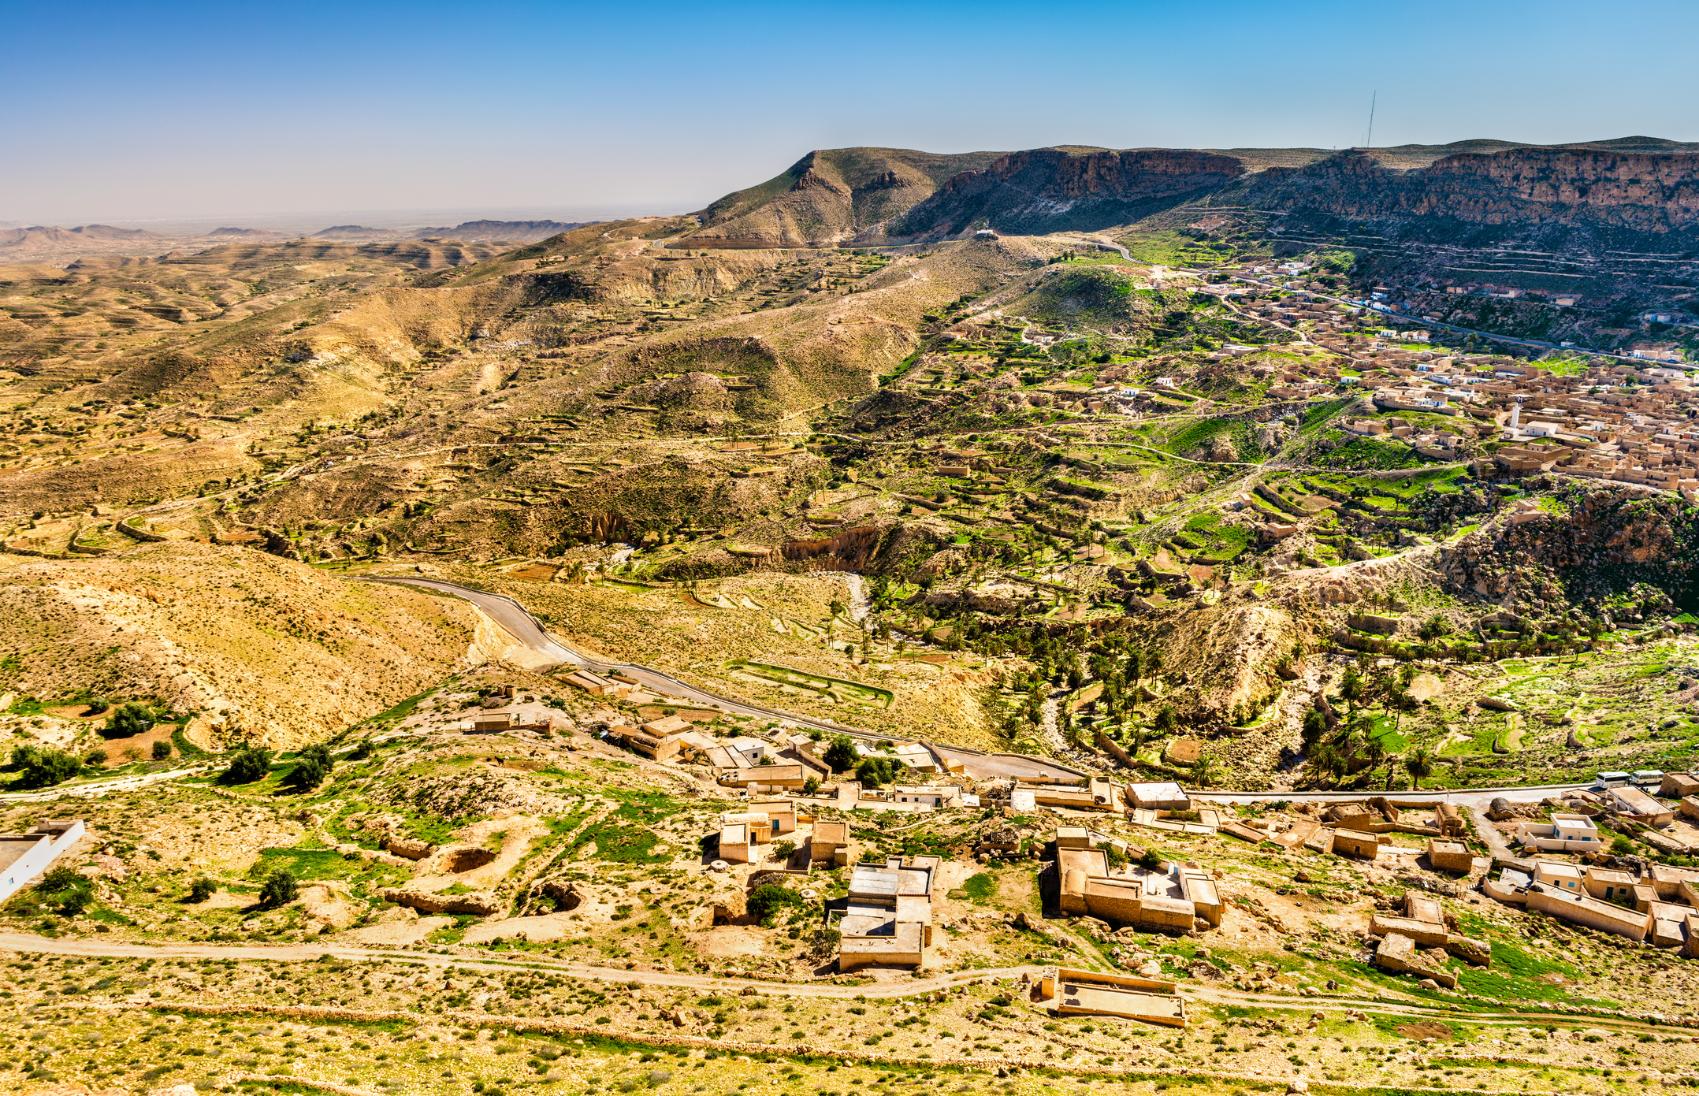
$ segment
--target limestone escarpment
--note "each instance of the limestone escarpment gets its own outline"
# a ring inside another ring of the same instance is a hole
[[[1445,157],[1424,168],[1401,170],[1384,167],[1366,152],[1353,150],[1298,169],[1271,169],[1247,181],[1237,195],[1261,208],[1326,214],[1349,219],[1440,218],[1468,224],[1602,226],[1648,233],[1666,233],[1699,228],[1699,155],[1688,153],[1627,153],[1577,148],[1515,148],[1488,154],[1464,154]]]
[[[912,210],[895,227],[899,234],[928,237],[954,235],[977,225],[1021,233],[1094,228],[1126,222],[1220,188],[1243,174],[1246,168],[1238,158],[1207,152],[1161,149],[1080,151],[1050,148],[1007,154],[983,170],[958,174]]]

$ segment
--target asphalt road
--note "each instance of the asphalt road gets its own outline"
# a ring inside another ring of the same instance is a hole
[[[526,646],[546,657],[603,674],[617,672],[650,690],[733,713],[773,719],[864,739],[890,738],[886,735],[726,698],[696,687],[662,671],[640,665],[596,659],[575,650],[553,637],[516,599],[439,580],[408,577],[372,576],[369,580],[423,588],[469,601]],[[977,779],[1020,778],[1069,782],[1085,774],[1053,761],[1017,754],[983,752],[922,741],[944,767],[958,762],[967,774]],[[1394,792],[1395,799],[1419,802],[1449,801],[1475,812],[1484,812],[1493,799],[1502,797],[1512,802],[1538,802],[1544,798],[1590,787],[1585,783],[1574,784]],[[1192,791],[1192,797],[1207,803],[1228,804],[1283,801],[1336,802],[1358,801],[1376,793],[1372,788],[1343,791]]]
[[[851,727],[830,721],[750,704],[703,690],[665,672],[638,664],[601,660],[575,650],[555,638],[519,602],[510,597],[439,580],[398,576],[372,576],[370,580],[426,589],[464,599],[477,607],[527,648],[561,664],[568,664],[605,675],[617,673],[650,691],[740,715],[777,720],[834,734],[840,733],[867,740],[892,738],[888,734]],[[1015,754],[992,753],[922,742],[944,768],[958,763],[968,775],[978,779],[1019,778],[1071,782],[1084,774],[1052,761]]]

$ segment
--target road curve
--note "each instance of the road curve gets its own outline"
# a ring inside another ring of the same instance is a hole
[[[617,672],[651,690],[739,714],[774,719],[865,739],[891,737],[823,720],[744,703],[702,690],[664,672],[636,664],[594,659],[557,640],[514,598],[439,580],[401,576],[365,576],[366,580],[421,588],[468,600],[530,649],[552,659],[603,674]],[[1377,793],[1371,789],[1319,791],[1191,791],[1191,798],[1222,805],[1294,801],[1327,803],[1358,801],[1378,793],[1401,801],[1438,803],[1445,800],[1475,811],[1485,811],[1493,799],[1502,798],[1512,802],[1534,802],[1591,786],[1586,783],[1454,789]],[[923,742],[945,769],[951,764],[962,764],[970,775],[983,779],[1018,777],[1041,780],[1074,781],[1086,774],[1057,762],[1018,754],[993,753]]]
[[[835,722],[747,703],[702,690],[666,672],[642,665],[594,658],[570,647],[553,636],[515,598],[439,580],[404,576],[364,576],[366,580],[420,588],[465,599],[481,610],[523,645],[548,659],[605,674],[617,673],[649,690],[740,715],[778,720],[833,734],[844,734],[865,740],[888,739],[891,735],[842,725]],[[1082,778],[1085,774],[1054,761],[1015,754],[994,753],[922,742],[944,769],[959,763],[969,775],[982,779],[1021,777],[1029,779],[1070,782]]]

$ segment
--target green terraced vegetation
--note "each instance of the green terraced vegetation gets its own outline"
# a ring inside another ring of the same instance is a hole
[[[1219,514],[1211,512],[1196,515],[1186,521],[1174,540],[1193,560],[1214,564],[1227,563],[1236,559],[1250,547],[1252,535],[1245,527],[1226,523]]]
[[[848,680],[813,674],[787,667],[741,659],[727,663],[729,669],[775,684],[801,689],[836,700],[888,708],[895,695],[888,690]]]
[[[1197,451],[1218,437],[1225,436],[1231,443],[1235,459],[1244,462],[1255,462],[1264,456],[1256,444],[1250,423],[1239,417],[1215,417],[1196,421],[1183,426],[1168,437],[1161,447],[1175,455],[1197,457]]]

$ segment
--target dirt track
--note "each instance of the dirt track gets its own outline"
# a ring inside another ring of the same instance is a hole
[[[1047,967],[1029,965],[950,972],[921,977],[904,976],[871,982],[785,982],[600,966],[536,956],[514,958],[326,944],[255,945],[143,944],[40,936],[22,933],[0,933],[0,952],[86,957],[276,962],[313,962],[327,957],[353,962],[398,963],[441,969],[548,970],[583,980],[613,984],[817,999],[906,998],[985,981],[1039,976]],[[1544,1010],[1483,1010],[1428,1004],[1421,1000],[1273,994],[1181,983],[1180,995],[1201,1004],[1310,1012],[1357,1012],[1417,1018],[1459,1020],[1498,1026],[1563,1023],[1639,1032],[1667,1032],[1673,1026],[1699,1027],[1699,1018],[1654,1023],[1621,1013],[1568,1013]]]

